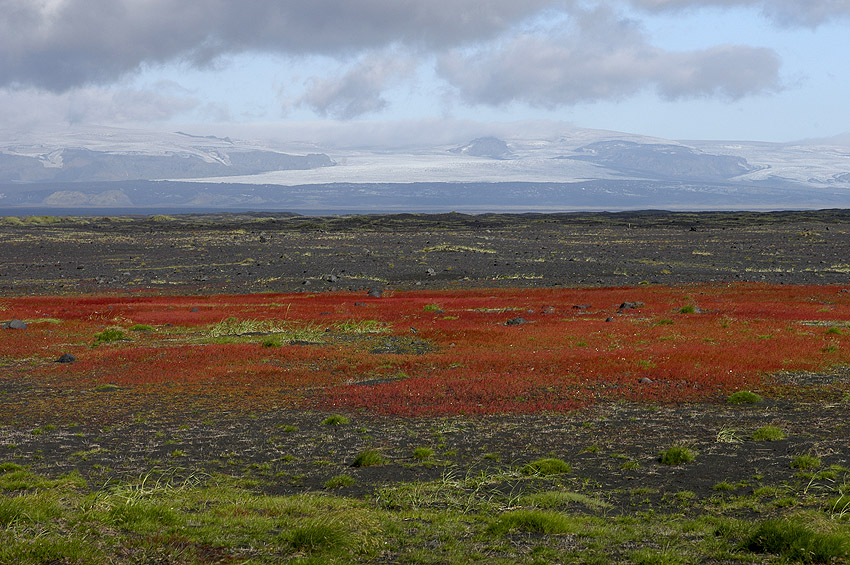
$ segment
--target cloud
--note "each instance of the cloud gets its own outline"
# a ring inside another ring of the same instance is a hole
[[[168,89],[140,90],[127,88],[107,89],[92,87],[85,87],[62,93],[52,93],[32,88],[22,89],[0,89],[0,121],[8,130],[17,130],[45,125],[88,123],[126,123],[164,121],[197,108],[200,103],[195,97],[164,93]]]
[[[759,8],[764,15],[775,23],[785,27],[809,27],[813,28],[831,21],[850,17],[850,0],[630,0],[631,4],[642,9],[653,12],[670,11],[703,8],[709,6],[726,8],[730,7],[747,6]]]
[[[295,104],[309,106],[320,115],[343,119],[349,119],[384,109],[388,103],[381,95],[390,84],[412,74],[416,67],[416,63],[412,58],[394,53],[387,54],[371,54],[362,58],[341,77],[328,79],[312,78],[307,92]]]
[[[491,38],[546,7],[563,3],[556,0],[487,0],[309,0],[105,0],[0,0],[0,86],[37,87],[58,92],[82,85],[107,83],[146,64],[155,65],[182,59],[194,65],[208,65],[223,54],[258,51],[298,54],[314,53],[341,55],[398,44],[419,48],[438,48]]]
[[[533,34],[520,35],[497,46],[470,54],[458,49],[442,57],[439,63],[439,73],[455,87],[466,101],[473,104],[501,105],[513,102],[521,102],[540,107],[550,108],[600,100],[618,100],[652,87],[668,99],[719,96],[732,99],[779,88],[779,58],[769,49],[727,45],[692,52],[672,52],[653,47],[636,22],[616,18],[611,10],[599,8],[592,11],[576,13],[571,26],[555,35]]]

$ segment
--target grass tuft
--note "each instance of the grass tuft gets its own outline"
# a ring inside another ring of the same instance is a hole
[[[760,428],[753,432],[751,439],[757,441],[777,441],[785,439],[786,435],[784,431],[776,426],[769,425]]]
[[[775,554],[789,560],[807,563],[827,563],[839,561],[850,557],[850,534],[836,534],[817,532],[795,521],[784,519],[772,519],[762,523],[743,541],[743,547],[754,552]]]
[[[346,546],[349,540],[346,530],[339,524],[326,519],[317,519],[295,528],[284,534],[284,541],[288,543],[293,550],[300,552],[312,553],[337,549]]]
[[[659,460],[662,464],[675,466],[690,462],[694,460],[697,454],[695,451],[685,446],[677,446],[673,445],[659,455]]]
[[[413,457],[418,460],[423,461],[432,458],[434,454],[434,450],[430,448],[426,447],[419,447],[414,449],[413,453]]]
[[[812,455],[805,454],[795,457],[790,464],[791,468],[805,471],[817,469],[821,466],[821,459]]]
[[[552,511],[534,510],[518,510],[505,513],[498,517],[487,529],[488,533],[499,535],[514,531],[549,534],[558,534],[569,533],[576,530],[576,520],[564,514]]]
[[[571,466],[563,460],[555,458],[544,458],[529,463],[523,466],[520,470],[521,473],[527,475],[540,475],[544,476],[567,473],[571,472]]]
[[[322,425],[329,426],[346,425],[350,423],[350,419],[345,416],[337,414],[325,418],[322,422]]]
[[[377,466],[386,463],[386,459],[375,449],[368,449],[359,453],[355,458],[351,464],[352,467],[362,467]]]
[[[731,404],[754,404],[762,402],[763,398],[759,395],[750,391],[738,391],[727,397],[727,402]]]
[[[324,484],[324,489],[333,489],[351,486],[356,484],[356,480],[349,475],[345,474],[341,474],[327,480]]]
[[[95,344],[107,343],[126,339],[126,336],[120,328],[108,328],[94,335]]]

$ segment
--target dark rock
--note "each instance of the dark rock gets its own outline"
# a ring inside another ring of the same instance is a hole
[[[14,319],[4,324],[4,328],[6,329],[23,330],[27,329],[27,324],[21,320],[17,319]]]
[[[542,309],[542,313],[547,314],[552,314],[556,312],[556,310],[554,307],[550,306],[547,306]]]
[[[55,360],[55,362],[60,363],[72,363],[76,361],[76,357],[74,355],[67,353],[65,353]]]
[[[377,298],[381,298],[383,293],[383,289],[371,289],[367,292],[369,297]]]
[[[585,305],[573,305],[572,307],[573,309],[582,310],[586,310],[591,308],[591,305],[583,304]]]
[[[354,306],[365,306],[365,303],[361,302],[356,302],[355,301]]]
[[[506,321],[505,325],[511,326],[512,325],[519,325],[526,324],[527,320],[522,317],[517,317]]]
[[[620,305],[619,309],[622,310],[637,309],[646,305],[640,301],[635,301],[633,302],[625,302]]]
[[[191,312],[199,312],[199,309],[197,307],[193,307],[190,311]]]
[[[613,322],[614,320],[615,319],[611,317],[607,317],[605,320],[605,322]]]

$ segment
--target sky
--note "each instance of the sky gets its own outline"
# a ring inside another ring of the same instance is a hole
[[[65,0],[0,0],[0,132],[99,125],[169,130],[191,127],[225,136],[231,130],[286,128],[308,138],[312,132],[372,129],[409,135],[417,130],[462,124],[553,124],[628,132],[671,139],[782,141],[827,137],[850,131],[850,0]]]

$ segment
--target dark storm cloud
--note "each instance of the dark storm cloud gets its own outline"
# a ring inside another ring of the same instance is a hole
[[[146,63],[157,64],[181,58],[202,66],[223,54],[257,50],[294,54],[313,53],[344,55],[397,43],[414,47],[431,48],[456,45],[495,36],[525,18],[536,14],[546,6],[564,3],[553,0],[489,0],[315,0],[0,0],[0,86],[32,86],[58,91],[90,83],[106,83]]]
[[[744,46],[726,45],[704,50],[685,52],[666,51],[653,46],[637,24],[629,20],[619,19],[609,10],[600,8],[592,11],[575,14],[571,26],[557,34],[526,34],[472,54],[459,49],[442,57],[439,64],[439,72],[456,87],[467,102],[499,105],[517,101],[548,108],[599,100],[618,100],[653,87],[663,96],[670,99],[717,96],[733,99],[779,88],[779,59],[772,50]]]
[[[792,27],[815,27],[833,20],[850,17],[850,0],[629,0],[636,7],[656,12],[663,11],[702,8],[708,6],[726,7],[749,6],[759,8],[766,17],[783,26]]]

